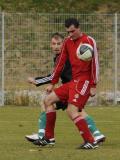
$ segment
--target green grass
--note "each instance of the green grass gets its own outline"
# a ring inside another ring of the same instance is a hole
[[[56,143],[55,147],[49,148],[41,148],[37,147],[26,141],[24,137],[26,134],[30,134],[37,131],[37,120],[39,113],[40,108],[34,107],[11,107],[13,106],[7,107],[0,107],[0,160],[120,160],[120,106],[106,107],[87,107],[87,112],[93,116],[99,128],[107,137],[107,139],[105,143],[97,149],[88,151],[80,150],[75,149],[78,145],[82,143],[82,139],[81,139],[77,130],[67,116],[65,112],[58,111],[57,115],[56,130],[55,129],[56,137]]]

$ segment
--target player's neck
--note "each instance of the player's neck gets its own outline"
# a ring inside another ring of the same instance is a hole
[[[80,34],[74,39],[72,40],[75,41],[76,41],[83,36],[83,33],[81,31]]]

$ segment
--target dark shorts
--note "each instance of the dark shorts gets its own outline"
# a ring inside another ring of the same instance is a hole
[[[63,111],[67,109],[68,105],[68,103],[63,103],[62,101],[58,101],[57,103],[56,101],[56,105],[55,109],[57,110],[62,109]],[[79,113],[80,112],[83,110],[79,109]]]
[[[56,101],[56,105],[55,109],[57,110],[62,109],[63,111],[67,108],[68,104],[69,103],[63,103],[62,101],[58,101],[57,103]]]

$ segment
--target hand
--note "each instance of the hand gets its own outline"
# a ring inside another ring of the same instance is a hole
[[[33,77],[29,77],[27,81],[29,83],[36,85],[36,82],[34,78]]]
[[[90,96],[93,97],[96,95],[96,88],[90,88]]]
[[[47,93],[53,92],[51,91],[54,89],[54,85],[53,84],[49,84],[46,89]]]

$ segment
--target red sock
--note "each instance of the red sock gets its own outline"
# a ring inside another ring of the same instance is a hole
[[[54,132],[56,117],[56,111],[49,111],[51,112],[47,112],[46,115],[46,125],[45,134],[45,138],[48,139],[54,138]]]
[[[79,116],[78,116],[72,120],[74,121],[74,122],[80,132],[80,133],[86,143],[87,142],[93,143],[94,141],[94,139],[90,131],[86,122],[84,118],[82,118]]]

